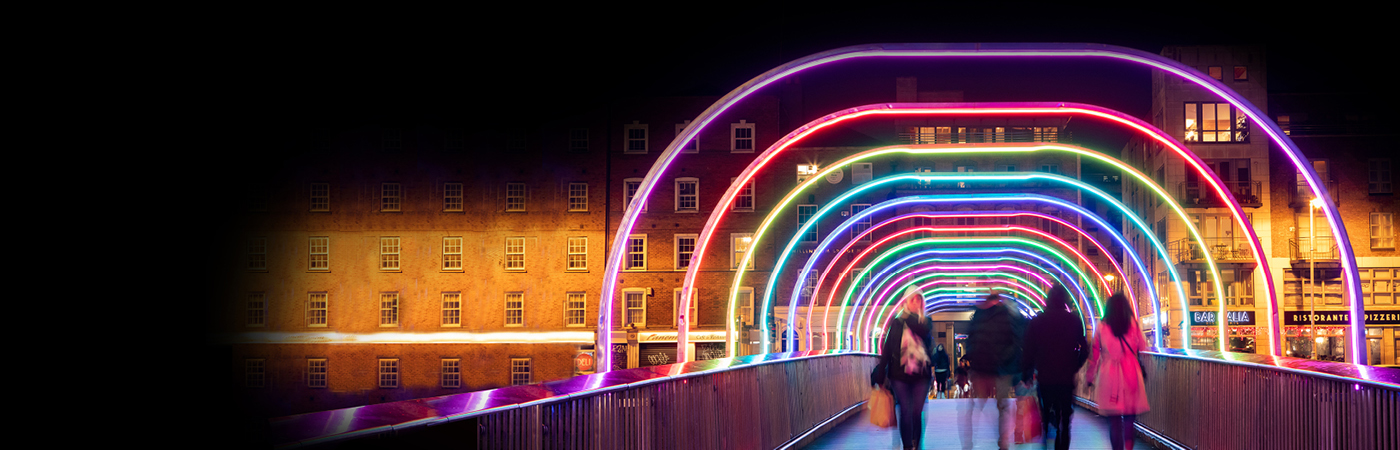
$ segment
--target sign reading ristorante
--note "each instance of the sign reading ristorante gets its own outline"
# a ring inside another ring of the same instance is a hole
[[[1193,326],[1212,326],[1217,324],[1218,311],[1191,311],[1190,316],[1190,324]],[[1226,311],[1228,325],[1255,325],[1255,316],[1253,311]]]
[[[1284,311],[1284,325],[1309,325],[1314,323],[1318,325],[1345,325],[1350,324],[1350,311],[1321,311],[1314,313],[1306,311]],[[1389,325],[1400,325],[1400,311],[1392,310],[1381,311],[1377,310],[1364,311],[1366,324]]]

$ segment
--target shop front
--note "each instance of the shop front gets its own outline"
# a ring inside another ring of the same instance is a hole
[[[656,332],[637,332],[638,350],[637,366],[642,367],[678,363],[676,341],[677,331],[660,331]],[[726,330],[693,330],[688,333],[688,341],[689,353],[697,360],[715,359],[724,357],[726,334]]]
[[[1333,361],[1346,361],[1346,339],[1350,331],[1350,311],[1285,311],[1283,320],[1285,337],[1285,356]],[[1392,365],[1400,363],[1400,319],[1400,310],[1365,310],[1367,357],[1369,365]]]
[[[1255,312],[1246,310],[1226,311],[1227,319],[1227,351],[1233,352],[1252,353],[1257,352],[1256,337],[1260,332],[1255,325]],[[1220,338],[1218,325],[1218,311],[1191,311],[1189,315],[1191,330],[1191,337],[1190,348],[1196,350],[1208,350],[1215,351],[1219,350]]]

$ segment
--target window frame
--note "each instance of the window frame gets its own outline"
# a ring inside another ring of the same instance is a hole
[[[699,147],[698,143],[699,139],[699,134],[693,139],[692,139],[681,146],[680,153],[691,154],[699,153]],[[675,136],[679,137],[684,130],[684,128],[690,124],[691,120],[686,120],[683,122],[675,125]]]
[[[674,194],[675,202],[675,212],[682,213],[699,213],[699,199],[700,193],[699,186],[700,178],[692,177],[681,177],[675,179],[674,184],[675,190]],[[690,196],[682,196],[682,186],[693,184],[694,194]],[[694,203],[691,207],[683,207],[685,197],[694,197],[690,200]]]
[[[440,387],[447,389],[456,389],[461,387],[461,358],[441,358],[440,369]]]
[[[755,181],[751,178],[745,185],[740,187],[734,198],[734,200],[731,204],[731,211],[738,212],[753,212],[755,209]],[[731,185],[737,181],[737,177],[731,177]],[[748,206],[740,206],[747,199]]]
[[[1233,81],[1239,82],[1240,81],[1249,81],[1247,65],[1233,65],[1232,75]]]
[[[623,142],[623,154],[644,154],[648,153],[649,141],[649,129],[648,124],[642,124],[634,120],[632,124],[623,124],[624,129],[622,134]],[[640,131],[640,136],[633,136],[632,130]],[[634,148],[634,143],[638,145],[639,149]]]
[[[634,234],[628,236],[627,251],[627,259],[624,265],[624,271],[647,271],[647,234]],[[634,249],[634,240],[640,240],[641,246],[640,250]],[[639,260],[641,262],[635,266],[633,263]]]
[[[1227,102],[1183,102],[1183,136],[1182,141],[1189,144],[1246,144],[1250,142],[1251,129],[1248,117],[1240,112],[1234,105]],[[1229,129],[1204,130],[1205,121],[1204,121],[1206,105],[1209,105],[1218,112],[1220,106],[1225,106],[1231,116],[1225,122],[1229,124]],[[1205,141],[1204,136],[1208,133],[1215,134],[1218,139],[1219,133],[1228,133],[1231,140],[1223,141]],[[1189,112],[1194,112],[1195,117],[1189,117]],[[1191,121],[1196,124],[1193,130]]]
[[[585,272],[588,270],[588,236],[574,236],[566,238],[566,271]],[[574,266],[576,255],[581,265],[577,267]],[[576,240],[579,241],[576,246]]]
[[[533,377],[532,362],[531,358],[511,358],[510,374],[511,378],[511,385],[526,385],[533,384]],[[517,375],[524,375],[523,383]],[[517,370],[522,368],[525,370]]]
[[[308,271],[319,272],[329,272],[329,236],[308,236]],[[318,262],[321,263],[318,267]]]
[[[244,366],[245,370],[244,378],[245,380],[245,387],[250,388],[262,388],[266,387],[266,372],[267,374],[266,361],[264,358],[246,358]]]
[[[400,183],[390,182],[381,183],[381,199],[380,212],[401,212],[402,208],[402,187]]]
[[[797,207],[797,229],[800,230],[808,221],[812,220],[819,209],[816,204],[800,204],[795,206]],[[819,233],[819,227],[815,223],[813,227],[802,236],[800,242],[804,244],[817,242],[820,238]],[[803,209],[810,208],[810,212],[805,213]],[[806,216],[804,220],[804,213]]]
[[[731,153],[753,153],[757,145],[756,138],[756,123],[750,123],[745,120],[741,120],[737,123],[730,123]],[[740,130],[746,130],[747,137],[740,136]],[[746,143],[747,149],[741,148],[745,146],[740,143]]]
[[[463,183],[457,182],[446,182],[443,186],[444,203],[443,204],[443,212],[464,212],[464,188]]]
[[[253,272],[264,272],[268,270],[267,261],[267,237],[252,237],[247,240],[246,249],[246,270]]]
[[[565,312],[564,321],[566,327],[587,327],[587,317],[586,313],[587,305],[587,296],[586,292],[578,291],[566,292],[564,308]]]
[[[310,200],[309,208],[309,212],[330,212],[330,192],[329,183],[312,182],[308,187]]]
[[[378,388],[383,389],[395,389],[399,387],[400,369],[398,358],[378,358],[377,372],[378,376]]]
[[[328,377],[329,375],[327,358],[307,358],[307,375],[306,380],[308,388],[319,389],[324,389],[328,387]]]
[[[505,212],[527,212],[528,189],[526,183],[518,182],[507,182],[505,190]]]
[[[743,286],[738,289],[737,307],[737,311],[742,318],[742,325],[747,326],[753,326],[754,322],[754,291],[753,287]],[[743,314],[746,310],[749,314]]]
[[[646,328],[647,316],[647,288],[624,288],[621,293],[622,295],[622,325],[625,327],[630,325],[640,329]],[[638,306],[633,306],[628,303],[630,295],[636,294],[639,298]],[[635,310],[640,317],[640,322],[633,321],[631,315]]]
[[[698,301],[697,288],[692,288],[691,303],[689,310],[690,323],[690,328],[692,329],[698,326]],[[672,300],[673,299],[672,325],[679,328],[679,305],[682,288],[673,288]]]
[[[567,187],[568,191],[568,199],[567,212],[588,212],[588,183],[584,182],[570,182]]]
[[[1392,169],[1392,160],[1388,158],[1372,158],[1367,160],[1368,186],[1368,194],[1375,195],[1388,195],[1394,193],[1394,179]],[[1384,164],[1384,169],[1378,166]],[[1386,180],[1379,180],[1383,178]]]
[[[850,239],[854,239],[863,232],[869,229],[873,226],[872,215],[853,223],[850,232]],[[859,213],[871,207],[871,204],[863,203],[854,203],[850,205],[850,213],[853,218]],[[873,233],[862,236],[859,242],[868,243],[873,242]]]
[[[462,325],[462,299],[460,291],[447,291],[441,293],[441,308],[440,327],[449,328],[460,328]]]
[[[522,236],[513,236],[511,237],[506,237],[504,246],[505,256],[503,260],[503,267],[505,271],[512,272],[526,272],[526,239]],[[513,247],[518,247],[518,251],[513,251]],[[513,243],[518,243],[518,245],[513,245]]]
[[[853,185],[859,185],[873,180],[873,163],[851,163],[852,178],[851,181]]]
[[[585,127],[577,127],[569,129],[568,134],[569,141],[568,146],[569,151],[574,152],[587,152],[589,148],[589,129]]]
[[[524,312],[525,300],[523,291],[511,291],[504,294],[504,327],[524,327]],[[516,311],[515,317],[512,323],[512,311]],[[513,301],[518,304],[512,306]]]
[[[1389,212],[1371,212],[1369,216],[1368,229],[1368,233],[1370,248],[1374,250],[1395,250],[1394,214]],[[1377,218],[1383,218],[1383,223],[1378,223]],[[1387,243],[1387,240],[1389,245],[1383,245]]]
[[[245,308],[245,327],[262,328],[267,326],[267,299],[266,292],[259,291],[249,292]]]
[[[624,197],[623,202],[623,207],[624,211],[629,207],[632,199],[640,189],[640,185],[644,182],[644,178],[627,178],[623,180],[624,187],[623,188]],[[641,213],[647,212],[647,199],[644,198],[641,203]]]
[[[464,238],[461,236],[443,236],[442,241],[442,261],[441,270],[445,272],[460,272],[464,271],[464,263],[463,259],[464,251]]]
[[[381,272],[392,272],[401,271],[401,259],[402,241],[400,236],[380,236],[380,268]]]
[[[698,234],[677,234],[673,236],[673,266],[675,271],[686,271],[690,262],[693,258],[694,252],[698,243]],[[682,257],[682,239],[690,239],[690,252],[687,253],[692,256],[685,258]]]
[[[329,295],[327,291],[312,291],[308,292],[305,313],[305,326],[309,328],[324,328],[328,327],[329,317]]]
[[[731,245],[730,258],[730,271],[738,270],[738,264],[744,260],[744,255],[752,250],[752,233],[730,233],[730,241]],[[754,258],[749,258],[744,270],[749,271],[754,270]],[[741,242],[743,238],[750,238],[749,242],[743,246],[742,252],[737,249],[736,243]]]
[[[399,327],[400,321],[400,297],[398,292],[394,291],[390,292],[379,292],[379,327],[384,328],[395,328]]]

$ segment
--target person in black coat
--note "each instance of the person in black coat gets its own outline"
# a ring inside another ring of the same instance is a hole
[[[1015,321],[1020,319],[1003,301],[1003,297],[997,293],[991,293],[984,301],[979,302],[971,320],[967,342],[967,358],[970,363],[970,372],[972,383],[973,402],[962,415],[961,437],[964,449],[972,449],[972,416],[983,408],[987,399],[995,398],[998,411],[998,448],[1009,449],[1013,427],[1009,406],[1013,375],[1019,374],[1019,346]]]
[[[940,395],[944,395],[948,388],[947,382],[951,374],[950,370],[950,363],[951,359],[942,344],[937,344],[933,357],[935,388],[936,396]]]
[[[885,384],[887,378],[897,409],[897,420],[903,449],[918,449],[922,440],[924,425],[922,414],[932,378],[932,321],[923,314],[924,300],[922,292],[916,287],[910,287],[901,298],[901,312],[897,318],[892,318],[887,325],[881,352],[881,358],[871,375],[872,384]]]
[[[1057,450],[1069,449],[1070,437],[1070,427],[1076,374],[1089,356],[1089,347],[1085,336],[1083,323],[1067,306],[1068,293],[1063,287],[1056,285],[1048,292],[1045,311],[1031,320],[1025,335],[1021,367],[1023,380],[1031,380],[1032,374],[1039,383],[1037,391],[1040,398],[1041,421],[1047,437],[1050,424],[1057,429],[1055,446]]]

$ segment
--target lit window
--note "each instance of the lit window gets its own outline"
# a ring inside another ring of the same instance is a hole
[[[444,292],[442,295],[442,316],[441,327],[461,327],[461,292]]]
[[[731,233],[731,269],[738,269],[739,265],[744,262],[747,253],[752,243],[752,233]],[[753,262],[751,258],[745,265],[745,270],[753,270]]]
[[[521,237],[506,238],[505,247],[506,258],[505,261],[505,269],[509,271],[525,271],[525,238]]]
[[[380,269],[385,271],[400,270],[400,237],[381,237],[380,247],[381,247]]]
[[[579,270],[577,271],[587,270],[587,237],[569,237],[567,244],[567,253],[568,265],[567,270]]]
[[[871,216],[865,216],[854,223],[851,229],[851,238],[854,239],[865,231],[871,228],[872,224]],[[857,215],[871,206],[870,204],[852,204],[850,209],[852,217],[856,217]],[[874,235],[868,234],[860,238],[860,242],[871,242]]]
[[[819,169],[818,165],[814,164],[800,164],[796,166],[797,179],[796,177],[797,183],[801,184],[817,173],[818,173]]]
[[[247,269],[253,271],[261,271],[267,269],[267,242],[266,238],[260,237],[248,239],[247,246]]]
[[[450,211],[455,212],[463,210],[463,183],[444,183],[444,211]]]
[[[310,292],[308,296],[306,315],[307,327],[326,327],[328,322],[328,293],[324,292]]]
[[[532,380],[531,360],[528,358],[511,358],[511,385],[526,385],[531,384]]]
[[[523,326],[523,292],[511,292],[505,294],[505,326],[512,327],[516,327]]]
[[[378,387],[383,388],[397,388],[399,383],[399,370],[398,359],[384,359],[382,358],[378,360]]]
[[[1287,115],[1281,115],[1276,117],[1276,122],[1285,135],[1291,135],[1291,117]]]
[[[526,188],[524,183],[507,183],[506,192],[506,211],[511,212],[521,212],[526,210]]]
[[[731,152],[738,153],[750,153],[754,151],[755,141],[755,124],[746,122],[746,120],[741,120],[739,123],[731,124]]]
[[[310,188],[310,211],[319,212],[329,211],[329,183],[311,183]]]
[[[624,180],[624,191],[625,195],[624,204],[624,208],[630,207],[633,200],[640,188],[643,178],[629,178]],[[645,198],[641,200],[641,212],[647,212],[647,203]]]
[[[797,223],[799,230],[811,220],[817,211],[817,205],[798,205],[798,221]],[[801,242],[816,242],[818,239],[818,228],[815,224],[803,234]]]
[[[396,292],[386,292],[380,294],[380,327],[397,327],[399,324],[399,294]]]
[[[1220,66],[1208,66],[1208,73],[1211,78],[1218,80],[1223,80],[1223,68]]]
[[[625,289],[623,292],[625,313],[624,324],[628,326],[634,326],[638,328],[645,328],[646,324],[646,291],[642,289]]]
[[[587,183],[569,183],[569,197],[568,210],[576,212],[588,210],[588,187]]]
[[[681,234],[675,236],[675,270],[682,271],[687,269],[691,262],[695,248],[698,235],[694,234]]]
[[[1368,161],[1368,172],[1369,176],[1368,187],[1368,192],[1372,194],[1389,194],[1393,192],[1391,165],[1391,159],[1372,159]]]
[[[442,270],[447,271],[459,271],[463,269],[462,261],[463,245],[463,237],[443,237],[443,263]]]
[[[1370,246],[1374,249],[1391,249],[1395,247],[1394,242],[1393,217],[1393,213],[1386,213],[1374,212],[1370,214]]]
[[[1248,77],[1247,66],[1233,66],[1233,81],[1247,81]]]
[[[1239,143],[1248,142],[1249,132],[1247,116],[1228,103],[1184,103],[1184,128],[1185,132],[1184,141],[1189,142],[1234,142]]]
[[[589,144],[589,133],[587,128],[574,128],[569,131],[569,150],[577,152],[584,152],[588,150]]]
[[[689,308],[687,314],[687,322],[692,330],[698,325],[698,303],[695,288],[692,288],[692,292],[690,297],[691,301],[688,304]],[[680,322],[679,313],[682,304],[685,304],[681,300],[681,294],[682,288],[675,288],[673,291],[673,325],[679,327]]]
[[[246,327],[263,327],[266,323],[266,294],[262,292],[254,292],[249,294],[247,305]]]
[[[265,380],[266,368],[264,359],[245,359],[245,386],[251,388],[260,388],[265,387]]]
[[[446,388],[461,388],[461,360],[457,358],[443,358],[441,361],[441,387]]]
[[[309,270],[318,271],[325,271],[329,270],[328,257],[329,259],[329,237],[323,236],[313,236],[309,238]]]
[[[852,165],[852,184],[857,185],[871,181],[873,176],[872,165],[871,163],[856,163]]]
[[[308,387],[313,388],[327,388],[327,360],[323,358],[313,358],[307,360],[308,364],[307,369],[307,379]]]
[[[732,211],[754,211],[754,182],[751,178],[750,181],[741,187],[737,193],[732,204]],[[738,178],[731,178],[731,183],[735,182]]]
[[[585,293],[581,292],[570,292],[566,294],[565,317],[566,326],[575,327],[585,326],[586,314],[586,306]]]
[[[382,183],[381,211],[392,212],[400,211],[401,201],[401,187],[399,183]]]
[[[648,125],[639,123],[638,121],[633,121],[633,124],[624,124],[624,131],[623,135],[625,139],[624,148],[624,153],[633,153],[642,154],[647,153],[648,148]]]
[[[698,137],[688,141],[680,148],[683,153],[698,153]],[[682,123],[675,125],[675,130],[676,136],[680,136],[686,126],[688,126],[691,121],[687,120]]]
[[[675,180],[676,198],[676,211],[681,212],[698,212],[698,179],[694,178],[680,178]]]
[[[741,287],[739,290],[738,304],[739,314],[743,324],[747,326],[752,326],[754,322],[754,295],[752,287]]]
[[[626,270],[637,270],[642,271],[646,270],[646,235],[632,235],[628,237],[627,252]]]

